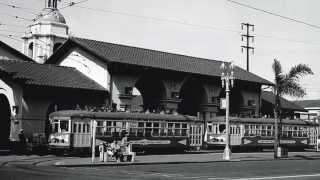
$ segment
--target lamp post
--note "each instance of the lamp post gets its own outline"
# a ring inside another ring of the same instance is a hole
[[[233,72],[234,67],[233,63],[222,63],[220,68],[222,72],[221,73],[222,88],[226,87],[225,88],[226,94],[226,143],[223,155],[223,160],[230,160],[231,151],[229,145],[230,147],[230,138],[229,115],[229,97],[230,87],[231,89],[234,85],[234,78],[235,80],[234,74],[234,70]]]

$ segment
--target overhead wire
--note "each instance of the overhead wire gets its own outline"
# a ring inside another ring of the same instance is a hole
[[[17,36],[13,34],[6,34],[0,33],[0,36],[8,38],[16,41],[23,42],[24,42],[24,41],[20,39],[19,40],[20,36]],[[36,42],[33,42],[33,44],[41,49],[46,50],[52,50],[49,48],[43,47],[43,45]]]
[[[70,7],[75,6],[75,5],[89,1],[90,0],[84,0],[76,2],[72,1],[68,3],[64,6],[60,8],[57,9],[60,10]],[[51,11],[45,14],[41,14],[37,17],[31,20],[36,21],[42,17],[50,14],[56,11]]]
[[[32,12],[37,9],[35,9],[27,8],[12,4],[9,4],[2,1],[0,1],[0,5],[9,7],[15,9],[21,9],[21,10],[34,15],[37,15],[37,13]]]
[[[169,22],[184,25],[193,27],[209,29],[214,30],[224,31],[241,34],[241,31],[232,29],[205,25],[195,24],[185,21],[164,18],[152,17],[128,13],[115,11],[111,10],[100,9],[96,8],[86,7],[79,5],[78,4],[88,1],[89,0],[81,0],[83,1],[73,2],[73,1],[66,3],[63,7],[59,8],[60,10],[69,7],[75,7],[93,11],[107,13],[115,14],[133,17],[138,18],[142,18],[152,20]],[[268,38],[279,40],[287,41],[291,42],[308,44],[315,45],[320,45],[320,41],[319,43],[315,42],[309,42],[300,40],[296,40],[287,38],[278,37],[270,35],[262,34],[256,34],[257,37]],[[227,1],[241,5],[245,5],[246,7],[253,8],[256,10],[261,10],[252,6],[251,6],[231,0],[227,0]],[[11,15],[13,17],[20,19],[31,21],[36,21],[36,19],[29,19]],[[44,16],[53,12],[49,12],[49,13],[41,15]],[[262,10],[264,12],[268,12],[266,10]],[[5,25],[3,24],[0,23],[0,25]]]
[[[215,30],[226,31],[236,33],[241,33],[241,31],[239,30],[233,30],[228,28],[224,28],[212,26],[196,24],[191,23],[186,21],[171,19],[155,17],[146,16],[134,14],[123,12],[116,11],[103,9],[94,8],[81,6],[80,5],[76,5],[73,7],[85,9],[98,12],[114,14],[122,15],[127,16],[138,18],[147,19],[151,20],[169,22],[183,25],[190,26],[199,28],[203,28]]]
[[[237,1],[231,0],[225,0],[231,3],[237,4],[237,5],[248,8],[268,14],[278,17],[282,18],[283,19],[291,21],[305,25],[313,28],[320,29],[320,26],[318,25],[313,24],[300,20],[286,16],[269,11],[252,6],[247,4],[241,3]]]
[[[33,19],[25,18],[20,16],[14,15],[8,13],[0,12],[0,14],[7,15],[5,16],[11,17],[16,19],[20,19],[26,21],[33,21]]]
[[[88,10],[93,11],[105,13],[116,14],[126,16],[130,16],[130,17],[147,19],[152,20],[169,22],[179,24],[193,27],[202,28],[213,30],[224,31],[241,34],[243,32],[241,31],[228,28],[216,27],[212,26],[195,24],[184,21],[169,19],[164,18],[152,17],[140,15],[133,14],[129,13],[121,12],[110,10],[100,9],[96,8],[86,7],[78,5],[75,5],[74,7]],[[288,38],[277,37],[275,36],[263,34],[262,33],[260,34],[254,34],[258,37],[273,39],[279,40],[292,42],[299,43],[309,44],[314,45],[320,45],[320,42],[311,42],[300,40],[296,40]]]
[[[13,24],[1,23],[0,21],[0,26],[7,26],[11,27],[9,26],[14,27],[18,27],[21,28],[19,27],[24,28],[26,27],[22,25]]]

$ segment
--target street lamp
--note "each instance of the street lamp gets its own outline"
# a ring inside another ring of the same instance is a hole
[[[233,72],[234,67],[233,63],[222,63],[220,68],[222,72],[221,73],[222,88],[226,87],[225,88],[226,94],[226,143],[223,155],[223,160],[230,160],[231,151],[229,145],[230,147],[230,139],[229,116],[229,97],[230,87],[231,89],[234,85],[234,78],[235,80],[234,74],[234,70]]]

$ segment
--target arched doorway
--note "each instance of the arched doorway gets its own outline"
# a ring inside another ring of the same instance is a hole
[[[8,146],[9,144],[10,128],[11,120],[10,121],[11,114],[10,105],[5,95],[1,94],[0,95],[0,148],[3,148]]]
[[[197,116],[197,113],[201,111],[201,105],[206,103],[207,96],[202,83],[199,79],[190,79],[184,83],[180,91],[180,98],[183,100],[179,103],[178,108],[178,113],[188,115]]]
[[[144,111],[148,110],[151,112],[159,112],[164,109],[160,106],[160,100],[164,98],[165,96],[165,88],[162,81],[151,74],[148,74],[138,81],[135,86],[137,89],[141,94],[143,101],[143,109]]]

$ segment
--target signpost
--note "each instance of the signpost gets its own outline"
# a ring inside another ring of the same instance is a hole
[[[96,126],[97,124],[95,120],[91,120],[91,143],[92,141],[91,145],[92,153],[91,163],[94,163],[95,158],[95,154],[96,138]]]

